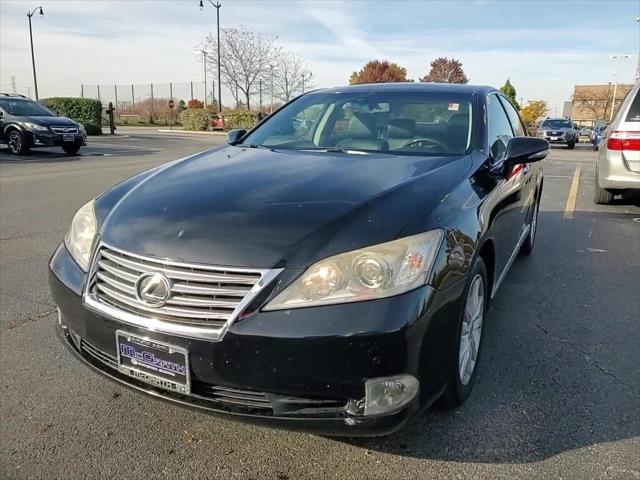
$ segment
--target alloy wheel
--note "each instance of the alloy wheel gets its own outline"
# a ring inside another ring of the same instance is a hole
[[[11,132],[9,135],[8,141],[8,145],[11,151],[15,154],[20,152],[22,145],[22,139],[19,133],[15,132]]]
[[[476,274],[472,281],[469,289],[467,295],[461,329],[459,353],[459,374],[461,385],[467,385],[471,379],[477,362],[481,336],[484,313],[485,291],[483,278],[480,274]]]

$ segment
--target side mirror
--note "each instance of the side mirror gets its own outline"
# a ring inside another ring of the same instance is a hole
[[[231,145],[233,145],[246,133],[246,129],[236,129],[229,131],[227,134],[227,143]]]
[[[507,146],[506,156],[505,160],[510,162],[513,164],[523,164],[536,162],[544,159],[549,153],[549,143],[545,140],[541,138],[531,137],[516,137],[511,138]]]

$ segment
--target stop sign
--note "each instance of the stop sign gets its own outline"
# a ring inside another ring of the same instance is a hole
[[[168,107],[171,109],[173,109],[175,105],[173,99],[169,99],[168,102]]]

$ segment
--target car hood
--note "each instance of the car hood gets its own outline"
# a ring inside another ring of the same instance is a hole
[[[77,127],[78,123],[73,121],[68,118],[60,116],[19,116],[14,118],[20,122],[29,122],[34,123],[45,126],[72,126]]]
[[[147,256],[208,264],[269,268],[276,267],[303,267],[331,255],[395,239],[402,228],[418,213],[438,201],[471,167],[471,157],[423,157],[376,154],[341,154],[259,149],[226,146],[175,162],[148,175],[124,194],[105,217],[100,233],[102,241],[112,246]]]

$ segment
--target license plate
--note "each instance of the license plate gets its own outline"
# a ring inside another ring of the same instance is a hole
[[[144,382],[168,390],[183,394],[190,394],[190,379],[188,357],[188,351],[181,347],[168,344],[119,330],[116,333],[116,341],[118,352],[118,364],[120,372]]]
[[[558,137],[555,136],[551,136],[550,139],[551,140],[553,141],[558,140]]]
[[[63,141],[66,142],[74,142],[75,140],[75,136],[70,134],[67,134],[63,135]]]

